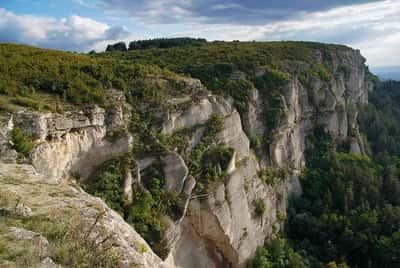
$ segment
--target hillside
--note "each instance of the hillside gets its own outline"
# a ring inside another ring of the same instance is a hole
[[[205,42],[200,39],[198,44],[153,48],[151,42],[137,43],[142,47],[124,51],[83,54],[71,53],[0,43],[0,218],[0,264],[7,267],[51,264],[66,267],[381,267],[400,266],[400,186],[399,137],[400,85],[396,82],[382,82],[369,72],[359,51],[343,46],[304,42]],[[46,245],[46,249],[37,246],[34,237],[40,237]],[[76,220],[69,222],[61,215],[67,215]]]

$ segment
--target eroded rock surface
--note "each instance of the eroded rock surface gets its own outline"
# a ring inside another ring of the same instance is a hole
[[[99,214],[103,215],[96,226],[93,235],[96,235],[100,241],[107,236],[112,237],[115,248],[119,255],[119,260],[118,267],[161,267],[162,261],[159,257],[154,254],[149,246],[133,228],[132,226],[125,222],[121,216],[114,211],[107,207],[105,203],[100,199],[89,195],[73,184],[60,183],[56,184],[48,184],[46,179],[42,176],[35,173],[31,166],[27,165],[5,164],[0,162],[0,179],[2,187],[2,193],[9,193],[9,194],[34,208],[31,215],[52,215],[56,213],[62,214],[69,211],[73,210],[88,226],[92,226]],[[23,239],[39,239],[44,247],[48,242],[41,235],[27,230],[16,228],[11,228],[15,235]],[[6,175],[9,179],[5,180]],[[145,252],[142,248],[146,248]]]

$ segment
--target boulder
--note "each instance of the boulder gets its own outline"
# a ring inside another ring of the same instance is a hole
[[[40,256],[47,256],[48,254],[48,249],[49,243],[47,239],[40,234],[35,232],[30,231],[22,228],[14,227],[8,227],[8,232],[13,234],[17,239],[30,241],[37,248],[39,252]]]
[[[15,214],[20,217],[26,217],[31,216],[32,212],[31,208],[24,204],[25,203],[20,202],[16,204],[15,210]]]
[[[164,165],[164,169],[163,169],[165,177],[165,183],[164,188],[169,191],[174,191],[178,194],[182,192],[186,178],[188,174],[189,170],[181,156],[175,152],[171,152],[166,155],[161,159]]]

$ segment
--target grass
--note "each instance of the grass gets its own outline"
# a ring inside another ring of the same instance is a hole
[[[20,240],[16,239],[14,235],[6,232],[8,226],[6,226],[0,222],[0,230],[2,230],[0,233],[0,266],[5,267],[9,266],[12,267],[14,263],[18,267],[34,267],[40,263],[40,253],[38,248],[33,245],[32,241],[24,240]]]
[[[0,226],[3,231],[6,227],[15,226],[39,233],[48,239],[49,243],[49,255],[55,262],[66,267],[113,267],[118,260],[118,256],[113,249],[112,237],[101,237],[93,231],[95,223],[89,223],[85,221],[79,213],[70,211],[69,213],[57,213],[50,216],[43,216],[39,215],[22,218],[12,215],[1,221]],[[38,253],[38,249],[29,241],[21,241],[10,235],[0,237],[0,263],[9,261],[17,263],[21,263],[31,267],[41,259]],[[102,217],[100,213],[98,217]]]
[[[13,209],[19,197],[4,190],[0,190],[0,211],[4,210],[9,213],[0,213],[0,266],[7,265],[21,267],[33,267],[44,258],[38,251],[38,247],[31,241],[18,239],[11,234],[6,234],[7,227],[14,227],[23,228],[40,234],[47,239],[49,243],[48,252],[49,256],[57,263],[66,267],[114,267],[118,260],[118,255],[114,249],[114,237],[105,234],[99,223],[104,215],[104,212],[99,212],[91,222],[87,219],[75,208],[68,209],[61,212],[52,210],[44,215],[34,215],[26,217],[20,217],[14,214]]]

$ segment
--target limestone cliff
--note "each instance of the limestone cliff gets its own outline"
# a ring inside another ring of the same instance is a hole
[[[24,202],[35,207],[33,213],[46,213],[45,209],[52,207],[76,206],[87,219],[94,219],[93,212],[89,203],[95,203],[107,212],[101,225],[116,237],[117,248],[122,256],[120,266],[137,263],[145,267],[245,267],[248,259],[252,257],[257,247],[275,235],[282,228],[290,193],[301,194],[301,189],[298,176],[305,164],[306,137],[318,126],[322,126],[339,141],[350,140],[352,152],[364,153],[356,122],[358,105],[366,102],[371,85],[367,78],[363,59],[358,51],[348,50],[341,58],[333,57],[329,63],[332,73],[328,80],[312,76],[305,80],[293,73],[280,89],[281,95],[280,100],[283,111],[276,126],[269,130],[265,122],[267,104],[259,89],[252,88],[247,108],[239,113],[234,106],[232,99],[210,94],[197,79],[184,78],[185,87],[190,89],[184,95],[166,100],[174,109],[158,110],[146,107],[146,113],[154,112],[159,120],[154,123],[162,135],[169,137],[183,129],[190,129],[189,140],[184,149],[173,148],[169,151],[148,155],[138,155],[135,160],[136,170],[127,170],[123,191],[128,196],[132,195],[132,185],[142,183],[141,178],[155,161],[162,161],[166,183],[165,190],[177,193],[185,202],[185,210],[178,221],[170,221],[166,237],[170,251],[164,262],[150,250],[140,253],[140,244],[148,246],[133,228],[101,201],[68,184],[69,176],[78,174],[82,180],[88,179],[95,169],[114,155],[129,153],[138,134],[128,128],[132,108],[126,101],[124,96],[115,91],[110,91],[110,97],[116,102],[112,108],[93,107],[83,111],[66,112],[62,114],[27,111],[3,114],[0,132],[0,149],[2,161],[9,163],[0,165],[0,176],[25,176],[18,186],[2,182],[8,192],[18,192]],[[207,121],[217,113],[223,120],[223,127],[208,148],[222,145],[233,150],[228,167],[218,167],[225,175],[224,180],[217,183],[205,194],[196,192],[196,185],[201,179],[202,174],[189,174],[187,157],[201,141],[205,131]],[[11,149],[10,134],[17,126],[32,137],[36,145],[30,155],[32,166],[15,164],[16,153]],[[263,177],[268,170],[284,170],[288,174],[276,179],[276,183],[267,183]],[[256,148],[250,148],[250,137],[264,138],[267,131],[272,138]],[[50,192],[68,191],[72,197],[53,197]],[[265,205],[261,214],[256,210],[259,202]],[[261,77],[266,72],[261,68],[254,74]],[[39,196],[30,193],[33,182]],[[327,64],[321,56],[318,63]],[[25,172],[17,173],[21,166]]]

